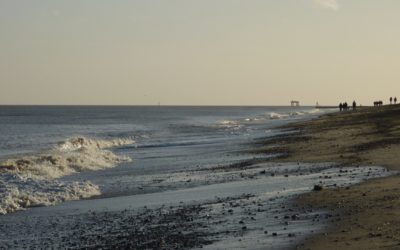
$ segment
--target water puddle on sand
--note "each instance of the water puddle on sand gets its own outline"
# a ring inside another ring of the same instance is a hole
[[[322,228],[321,220],[329,219],[331,215],[314,211],[301,211],[290,205],[290,201],[295,195],[312,190],[314,185],[320,184],[326,187],[340,187],[354,184],[367,179],[386,176],[391,173],[379,167],[337,168],[331,164],[260,164],[246,170],[191,172],[187,174],[170,174],[167,179],[168,185],[187,183],[189,177],[193,183],[199,183],[186,188],[182,186],[177,190],[108,198],[68,202],[52,207],[41,207],[0,217],[0,246],[7,248],[30,247],[54,247],[58,248],[77,247],[109,248],[114,247],[144,249],[152,248],[181,249],[199,248],[208,249],[283,249],[292,247]],[[155,175],[148,179],[149,184],[154,182],[153,178],[166,178]],[[203,183],[208,179],[208,184]]]

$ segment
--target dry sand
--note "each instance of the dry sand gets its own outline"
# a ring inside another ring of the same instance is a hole
[[[297,132],[290,135],[272,139],[260,150],[266,152],[290,152],[280,160],[291,162],[337,162],[347,166],[382,166],[395,171],[400,170],[400,104],[374,108],[363,108],[356,111],[339,112],[326,115],[314,120],[292,124],[284,128]],[[297,198],[298,205],[315,209],[331,210],[335,215],[331,221],[327,231],[308,240],[297,248],[305,249],[400,249],[400,175],[372,180],[348,188],[324,189],[322,191],[305,194]],[[271,143],[278,143],[278,147],[270,147]]]

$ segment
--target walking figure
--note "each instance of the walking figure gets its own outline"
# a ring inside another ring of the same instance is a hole
[[[357,110],[356,109],[356,102],[354,100],[352,104],[353,108],[353,111]]]
[[[340,112],[343,110],[343,106],[341,102],[339,105]]]
[[[398,103],[397,102],[397,97],[395,97],[394,100],[394,104]]]
[[[393,99],[394,98],[390,97],[390,104],[392,104]]]
[[[374,104],[375,107],[379,107],[383,105],[383,102],[381,101],[375,101]]]

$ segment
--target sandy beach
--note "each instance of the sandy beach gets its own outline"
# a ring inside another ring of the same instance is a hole
[[[122,161],[113,167],[106,162],[97,170],[87,170],[48,180],[27,179],[22,183],[8,172],[4,174],[7,185],[19,188],[20,192],[12,192],[3,203],[15,209],[0,217],[0,249],[21,248],[134,249],[324,249],[375,249],[382,246],[394,249],[398,247],[397,201],[400,181],[396,175],[396,155],[399,124],[395,121],[400,106],[389,106],[380,108],[364,108],[357,111],[339,112],[312,110],[305,112],[289,109],[253,117],[248,115],[222,124],[218,120],[207,127],[200,127],[197,140],[204,141],[204,130],[215,136],[216,131],[222,133],[217,145],[170,141],[170,136],[165,143],[149,143],[147,139],[132,146],[123,145],[122,141],[80,139],[77,148],[65,150],[63,145],[76,144],[76,139],[66,141],[50,151],[58,169],[65,169],[62,159],[81,159],[82,167],[86,166],[86,158],[93,167],[92,155],[104,155],[106,160],[133,159],[133,161]],[[36,166],[43,158],[41,153],[14,162],[32,163],[28,169],[38,174]],[[78,193],[81,183],[91,183],[97,195],[86,198]],[[195,158],[196,154],[209,156],[208,150],[224,150],[215,156],[215,163],[200,163],[202,159]],[[24,195],[23,190],[46,197],[53,203],[25,203],[26,198],[34,201],[31,195]],[[70,199],[58,190],[71,187],[67,191],[75,195]],[[100,146],[105,143],[112,146],[117,143],[117,148],[104,149]],[[9,161],[4,171],[11,171],[14,161]],[[185,130],[179,127],[179,131],[194,131],[190,122]],[[316,185],[322,187],[321,191],[312,191]],[[184,160],[177,158],[185,151]],[[249,131],[257,132],[249,139]],[[236,136],[244,136],[241,140],[233,140]],[[187,164],[190,158],[194,164]],[[20,207],[10,206],[18,203]]]
[[[301,133],[300,125],[332,111],[315,109],[311,107],[207,108],[190,107],[168,108],[96,108],[54,108],[42,107],[33,109],[37,114],[37,119],[44,117],[58,117],[60,123],[69,123],[68,113],[73,118],[79,110],[86,118],[74,133],[81,132],[83,126],[92,133],[98,132],[98,136],[89,135],[69,138],[69,134],[57,134],[58,126],[50,126],[43,133],[49,133],[48,139],[54,134],[68,138],[50,145],[46,150],[14,156],[2,163],[2,202],[4,215],[0,216],[0,249],[40,248],[105,249],[275,249],[292,249],[314,235],[322,231],[336,215],[327,209],[312,208],[292,202],[300,195],[311,191],[316,183],[328,188],[353,186],[365,180],[388,176],[392,173],[379,166],[360,167],[326,158],[318,161],[296,160],[290,158],[297,148],[286,149],[281,142],[310,140],[312,136]],[[132,112],[130,123],[137,124],[139,130],[132,132],[132,126],[124,126],[126,112]],[[120,113],[100,129],[97,120]],[[148,128],[154,126],[150,136],[130,136],[141,133],[144,126]],[[9,134],[25,132],[24,127],[10,126]],[[163,112],[165,123],[154,122]],[[175,124],[171,126],[171,115],[163,111],[173,112]],[[64,116],[59,117],[53,113],[63,109]],[[137,120],[136,113],[141,113],[143,121]],[[101,139],[104,131],[108,131],[108,138]],[[27,138],[34,137],[28,129]],[[209,112],[216,112],[213,118],[209,116]],[[10,118],[13,125],[16,118]]]
[[[336,162],[342,165],[355,167],[382,166],[395,173],[400,169],[399,159],[400,145],[400,122],[399,118],[400,110],[400,105],[390,105],[382,107],[372,108],[363,108],[356,111],[340,112],[325,115],[317,119],[292,124],[284,128],[295,132],[291,134],[275,138],[267,142],[265,147],[260,151],[282,153],[286,154],[279,161],[286,162],[307,162],[311,163],[326,162]],[[396,174],[390,177],[374,179],[347,188],[324,188],[320,191],[316,191],[301,195],[294,200],[300,210],[314,209],[328,211],[332,214],[331,219],[325,221],[326,227],[322,233],[306,239],[305,243],[298,245],[297,249],[400,249],[400,212],[398,208],[400,204],[400,177]],[[272,142],[276,147],[267,146]]]

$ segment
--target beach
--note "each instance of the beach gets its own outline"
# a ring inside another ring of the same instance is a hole
[[[1,163],[2,213],[0,217],[0,249],[34,248],[113,249],[277,249],[312,248],[319,245],[325,246],[326,237],[339,244],[341,237],[329,233],[331,229],[354,233],[353,229],[336,229],[335,225],[355,225],[353,216],[347,219],[346,214],[377,204],[365,198],[393,200],[396,193],[381,198],[381,189],[396,189],[395,160],[392,166],[382,164],[373,157],[364,159],[359,152],[364,152],[365,148],[377,150],[379,144],[393,141],[394,136],[381,137],[383,129],[373,130],[382,119],[373,117],[379,115],[391,120],[397,106],[379,109],[365,109],[355,112],[338,113],[333,110],[320,110],[312,108],[270,107],[150,107],[27,107],[36,115],[24,116],[24,107],[3,110],[3,122],[11,124],[1,146],[16,152],[31,152],[2,156],[6,159]],[[383,232],[375,230],[366,234],[371,240],[389,242],[382,238]],[[28,133],[24,142],[9,139],[16,133]],[[46,129],[39,123],[43,117],[48,117]],[[362,199],[358,203],[345,202],[347,192],[349,200]],[[393,179],[393,187],[380,185]],[[35,150],[36,145],[44,145],[45,150]],[[371,191],[366,185],[380,186]],[[316,185],[322,187],[322,191],[313,191]],[[344,209],[337,209],[337,198]],[[81,122],[72,126],[71,119]],[[61,108],[65,116],[57,116]],[[356,140],[359,133],[367,135]],[[69,139],[57,142],[62,137]],[[27,129],[26,120],[31,123]]]
[[[350,186],[369,178],[385,176],[389,173],[378,167],[372,169],[354,168],[343,174],[340,166],[328,162],[313,164],[293,162],[279,163],[271,159],[279,159],[280,153],[260,153],[254,151],[268,138],[274,138],[291,132],[274,128],[297,121],[304,121],[332,111],[319,110],[312,107],[126,107],[9,106],[0,108],[2,131],[0,135],[0,213],[0,248],[10,249],[29,248],[77,248],[190,249],[197,248],[220,249],[289,249],[321,229],[321,224],[313,221],[314,216],[324,216],[324,212],[309,212],[299,213],[289,203],[296,195],[310,191],[316,183],[323,181],[325,185]]]
[[[0,4],[0,69],[0,250],[45,249],[224,250],[273,250],[400,249],[400,97],[400,42],[400,1],[377,1],[313,0],[291,1],[273,0],[165,1],[22,1],[2,0]]]
[[[400,202],[399,188],[400,180],[396,173],[400,168],[399,160],[400,144],[400,120],[400,105],[388,105],[381,107],[362,108],[356,111],[340,112],[325,115],[317,119],[291,124],[285,128],[296,132],[291,135],[275,138],[273,149],[266,146],[264,150],[276,152],[286,152],[285,157],[279,160],[283,162],[291,162],[295,161],[312,163],[323,162],[335,162],[345,166],[359,167],[380,166],[385,167],[395,175],[388,177],[369,180],[346,188],[324,188],[320,191],[316,191],[304,194],[296,198],[294,202],[302,209],[314,209],[328,211],[333,215],[329,220],[325,221],[326,227],[322,232],[312,237],[308,237],[304,243],[297,246],[298,249],[400,249],[400,213],[398,209]]]

